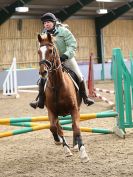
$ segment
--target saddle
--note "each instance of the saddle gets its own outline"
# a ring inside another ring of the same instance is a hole
[[[63,73],[65,71],[69,76],[73,82],[74,85],[77,91],[79,91],[80,83],[79,79],[75,72],[70,69],[62,64],[63,68]]]

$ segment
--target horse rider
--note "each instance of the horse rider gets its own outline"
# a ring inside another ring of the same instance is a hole
[[[75,56],[75,52],[77,47],[77,43],[75,38],[74,36],[68,28],[58,21],[54,14],[50,13],[46,13],[42,15],[41,20],[43,24],[44,30],[43,28],[43,33],[49,33],[55,37],[55,42],[54,42],[58,50],[60,57],[61,62],[68,68],[75,72],[79,80],[80,84],[79,88],[79,92],[84,102],[87,106],[94,104],[94,101],[87,96],[87,90],[86,83],[80,70],[74,56]],[[46,79],[41,78],[39,84],[39,92],[38,96],[36,100],[30,103],[30,106],[34,108],[35,109],[38,107],[42,109],[44,108],[44,87]]]

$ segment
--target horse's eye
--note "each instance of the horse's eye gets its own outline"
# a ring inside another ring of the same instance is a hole
[[[51,54],[52,53],[52,49],[49,49],[49,53]]]

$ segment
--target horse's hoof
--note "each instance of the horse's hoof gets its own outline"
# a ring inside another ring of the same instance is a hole
[[[87,156],[81,159],[82,164],[83,163],[88,163],[86,162],[90,161],[89,156],[88,158],[88,154]]]
[[[85,163],[89,161],[90,160],[85,150],[85,148],[86,147],[82,146],[80,148],[80,154],[81,162]]]
[[[72,156],[73,155],[70,150],[68,146],[64,146],[65,156],[68,157]]]
[[[61,145],[63,143],[59,141],[54,141],[56,145]]]
[[[78,152],[79,151],[78,144],[74,146],[73,149],[74,152]]]
[[[57,145],[59,145],[63,144],[63,141],[61,137],[59,136],[58,135],[59,141],[55,141],[56,146]]]

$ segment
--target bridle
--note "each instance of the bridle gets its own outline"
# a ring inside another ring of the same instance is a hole
[[[52,51],[51,51],[50,55],[52,55],[52,59],[50,62],[49,59],[45,58],[47,59],[42,59],[39,63],[40,67],[41,65],[45,65],[46,69],[47,67],[48,72],[50,72],[57,71],[61,66],[62,68],[61,62],[57,67],[57,59],[58,57],[56,47],[55,48],[54,44],[50,43],[45,43],[47,44],[42,44],[41,43],[40,48],[45,46],[46,46],[47,50],[46,52],[48,52],[49,49],[47,48],[52,47]],[[42,51],[40,49],[38,50]]]
[[[53,43],[49,43],[47,44],[43,44],[43,45],[41,44],[40,48],[46,46],[46,50],[45,55],[46,56],[45,59],[43,59],[39,62],[40,66],[41,69],[41,66],[46,68],[48,76],[52,74],[52,75],[53,80],[56,81],[56,77],[53,77],[54,76],[56,75],[56,71],[58,71],[60,67],[61,69],[62,67],[61,61],[58,65],[58,56],[59,58],[57,51],[57,50]],[[53,85],[53,82],[52,85],[47,84],[47,88],[48,86],[49,88],[54,90],[55,94],[55,98],[56,97],[58,89],[58,86],[56,85]],[[51,56],[46,57],[48,56],[46,54],[47,53],[49,49],[47,48],[52,47],[52,49],[49,54]],[[45,76],[45,71],[44,71],[42,72],[41,73],[42,77],[44,73]],[[47,58],[50,57],[51,57],[51,61],[50,58]],[[49,78],[48,80],[50,80]],[[57,84],[57,82],[55,83]]]

